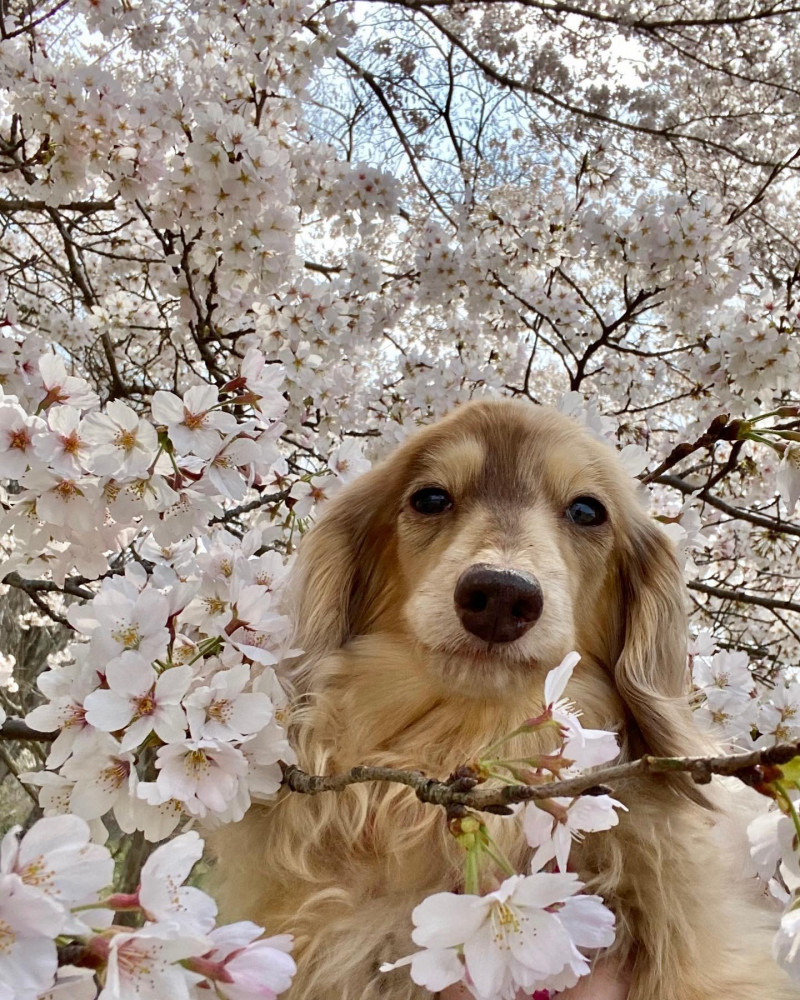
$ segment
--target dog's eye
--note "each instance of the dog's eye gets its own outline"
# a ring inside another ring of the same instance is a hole
[[[420,489],[411,496],[410,501],[412,508],[422,514],[433,515],[442,513],[452,508],[453,504],[452,498],[446,490],[440,487],[431,486]]]
[[[581,496],[573,500],[566,510],[566,517],[575,524],[581,526],[592,526],[604,523],[607,518],[607,511],[601,502],[591,496]]]

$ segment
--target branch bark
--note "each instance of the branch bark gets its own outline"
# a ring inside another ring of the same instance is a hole
[[[60,731],[46,732],[40,732],[33,729],[20,719],[8,718],[0,726],[0,740],[14,740],[30,742],[41,742],[45,743],[55,741]]]
[[[443,781],[429,776],[420,771],[362,765],[357,765],[347,771],[331,775],[311,775],[296,765],[281,763],[284,785],[292,791],[302,794],[317,794],[325,792],[340,792],[351,785],[368,782],[386,782],[402,784],[413,789],[421,802],[447,807],[461,806],[482,811],[508,813],[510,805],[556,797],[570,797],[608,793],[614,783],[640,777],[685,773],[697,784],[708,784],[714,775],[737,777],[748,785],[756,785],[765,780],[763,768],[787,763],[800,754],[800,743],[791,743],[739,754],[717,756],[657,757],[646,755],[634,761],[597,769],[568,778],[535,785],[514,784],[497,787],[480,787],[484,781],[465,768]],[[34,730],[18,719],[7,719],[0,727],[0,740],[14,740],[52,742],[59,732],[42,733]]]
[[[708,784],[714,774],[736,777],[750,785],[759,784],[764,778],[759,768],[788,762],[800,753],[800,744],[781,744],[770,748],[730,756],[661,758],[647,755],[635,761],[600,769],[571,778],[534,785],[517,784],[494,787],[464,789],[464,776],[455,776],[445,782],[428,777],[421,772],[381,767],[356,766],[345,772],[331,776],[310,775],[295,765],[283,765],[285,785],[293,791],[308,794],[330,791],[338,792],[352,784],[375,781],[400,783],[413,788],[421,802],[444,806],[462,806],[482,811],[506,812],[511,804],[550,798],[606,793],[613,783],[646,776],[686,773],[698,784]]]
[[[800,613],[800,604],[790,601],[764,597],[739,590],[731,590],[701,583],[697,581],[689,581],[687,585],[689,589],[721,599],[763,607],[773,610],[782,610]]]

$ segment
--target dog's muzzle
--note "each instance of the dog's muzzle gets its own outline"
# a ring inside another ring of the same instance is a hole
[[[455,608],[463,626],[467,631],[489,643],[502,643],[514,641],[526,633],[541,615],[543,606],[543,594],[538,580],[528,573],[495,567],[488,564],[475,564],[463,572],[457,582],[454,593]]]

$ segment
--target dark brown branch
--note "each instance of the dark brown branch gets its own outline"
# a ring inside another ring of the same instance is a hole
[[[72,582],[67,578],[62,586],[53,581],[23,578],[15,571],[6,575],[1,582],[19,589],[30,595],[37,592],[53,593],[54,592],[68,594],[86,600],[92,600],[96,595],[89,590]]]
[[[69,3],[69,0],[60,0],[54,6],[36,19],[23,24],[13,31],[7,31],[2,23],[3,4],[0,2],[0,39],[5,40],[9,40],[32,32],[36,27],[55,15],[59,11]]]
[[[682,442],[675,446],[667,457],[661,462],[657,468],[641,477],[642,482],[646,484],[655,480],[668,470],[678,464],[684,459],[695,452],[702,449],[713,449],[717,442],[722,441],[734,442],[738,440],[740,430],[744,422],[740,420],[730,420],[726,414],[714,418],[708,429],[693,442]]]
[[[101,211],[109,211],[115,208],[116,202],[115,198],[101,201],[90,200],[69,202],[62,203],[55,207],[60,211],[76,211],[82,214],[89,214]],[[32,200],[16,198],[0,199],[0,212],[37,211],[42,211],[50,207],[44,200]]]
[[[685,495],[696,495],[698,499],[721,511],[734,519],[746,521],[764,528],[769,531],[800,537],[800,525],[770,517],[732,505],[711,493],[705,487],[695,486],[676,476],[663,475],[647,477],[649,481],[677,489]]]
[[[289,495],[290,490],[286,489],[282,491],[261,496],[254,500],[231,509],[218,516],[213,517],[209,523],[213,525],[219,523],[227,523],[234,520],[242,515],[272,503],[277,503],[286,500]]]
[[[708,585],[695,581],[691,581],[686,585],[692,590],[725,600],[759,606],[774,610],[782,610],[800,613],[800,604],[789,601],[764,597],[736,589],[732,590]]]
[[[627,30],[652,31],[658,29],[671,29],[693,27],[723,27],[750,23],[800,13],[800,7],[793,5],[784,7],[770,6],[741,14],[727,13],[709,17],[696,17],[652,18],[648,15],[637,18],[599,11],[586,6],[563,2],[547,3],[537,0],[479,0],[464,4],[465,9],[494,4],[501,6],[520,6],[534,9],[549,15],[575,15],[596,22],[618,26]],[[428,7],[451,7],[454,0],[404,0],[400,5],[407,9],[416,10]]]
[[[0,726],[0,740],[14,740],[30,742],[52,742],[59,736],[59,731],[47,732],[40,732],[33,729],[20,719],[8,718]]]

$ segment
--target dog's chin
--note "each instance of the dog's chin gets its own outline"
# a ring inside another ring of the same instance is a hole
[[[424,660],[430,672],[454,694],[477,698],[514,696],[542,682],[547,671],[553,664],[543,662],[523,649],[519,642],[492,644],[466,635],[462,641],[447,647],[433,647],[421,642],[424,652]]]

